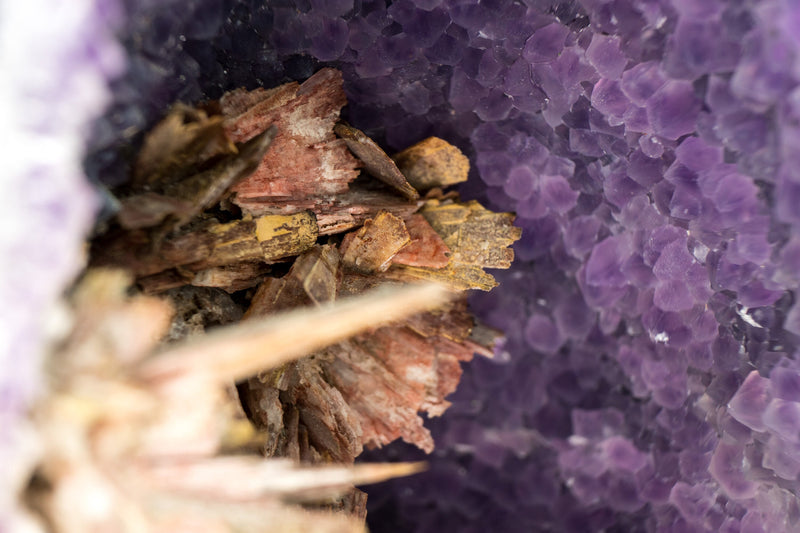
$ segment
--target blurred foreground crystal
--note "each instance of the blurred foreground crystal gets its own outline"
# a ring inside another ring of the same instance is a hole
[[[231,384],[259,368],[270,368],[367,328],[443,303],[450,296],[442,287],[426,286],[381,291],[320,308],[300,310],[230,327],[167,346],[158,345],[172,321],[172,304],[161,298],[127,294],[131,279],[120,270],[89,270],[73,295],[73,331],[49,362],[50,393],[34,408],[33,419],[42,439],[38,465],[26,494],[27,504],[44,518],[48,529],[61,532],[110,531],[210,531],[282,531],[303,529],[312,519],[315,531],[363,531],[360,521],[321,512],[313,513],[285,504],[289,501],[329,501],[355,483],[367,483],[419,470],[419,464],[332,466],[303,469],[286,460],[266,460],[248,451],[260,436],[245,418]]]

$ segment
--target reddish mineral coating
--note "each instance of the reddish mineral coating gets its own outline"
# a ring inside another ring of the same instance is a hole
[[[225,118],[225,132],[237,143],[250,139],[274,123],[278,129],[278,134],[258,169],[234,188],[237,203],[247,212],[249,204],[256,203],[258,198],[279,197],[299,198],[339,194],[347,191],[348,183],[357,177],[359,164],[347,148],[345,142],[334,135],[333,128],[346,101],[340,72],[333,69],[322,69],[302,84],[291,83],[268,91],[258,90],[249,93],[239,90],[226,94],[220,103]]]
[[[450,250],[439,235],[431,226],[424,217],[415,213],[406,219],[405,223],[411,239],[409,243],[398,252],[392,259],[392,263],[418,267],[441,268],[446,267],[449,261]]]
[[[423,399],[415,409],[425,411],[431,416],[440,416],[451,404],[443,398],[456,390],[462,371],[459,362],[471,360],[473,355],[472,349],[438,336],[425,338],[406,326],[382,327],[367,338],[362,336],[359,341],[369,345],[372,356],[378,358],[392,374],[401,380]],[[448,321],[448,314],[436,314],[434,318],[438,321]]]
[[[416,413],[424,400],[424,394],[404,381],[379,362],[372,350],[376,348],[371,339],[358,338],[332,347],[324,352],[333,357],[329,365],[330,377],[335,387],[340,390],[349,407],[356,412],[361,423],[362,435],[362,442],[370,447],[381,446],[400,438],[419,447],[429,453],[433,451],[434,443],[429,432],[423,425],[423,419]]]
[[[462,374],[460,361],[470,361],[474,353],[473,347],[466,340],[473,323],[466,306],[466,300],[462,299],[446,310],[426,314],[417,318],[437,325],[423,334],[411,325],[415,318],[400,324],[380,328],[369,334],[363,334],[325,350],[323,367],[326,375],[342,393],[349,407],[356,413],[363,432],[362,441],[367,447],[379,447],[400,438],[430,453],[433,449],[433,441],[417,412],[424,411],[430,416],[439,416],[450,406],[444,398],[455,390]],[[469,327],[464,330],[465,320],[469,321]]]
[[[461,375],[460,361],[468,361],[473,357],[475,346],[469,337],[475,323],[468,311],[465,296],[445,309],[417,315],[401,323],[383,327],[327,348],[303,360],[249,381],[239,391],[259,422],[282,435],[266,447],[278,455],[298,456],[301,460],[315,462],[331,456],[341,461],[352,461],[360,452],[362,446],[379,447],[400,437],[430,453],[434,443],[418,412],[425,411],[431,416],[438,416],[450,405],[444,398],[455,390]],[[255,295],[246,316],[251,317],[320,301],[317,293],[326,295],[322,301],[346,293],[346,279],[354,273],[341,274],[342,267],[347,267],[334,247],[327,245],[316,247],[301,255],[284,278],[267,278]],[[275,395],[274,389],[280,390],[280,402]],[[350,420],[346,426],[342,426],[341,420]],[[373,241],[376,247],[381,248],[381,242]]]

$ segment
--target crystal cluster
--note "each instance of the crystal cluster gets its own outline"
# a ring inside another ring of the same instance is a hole
[[[505,361],[475,360],[468,368],[447,415],[429,424],[437,444],[429,474],[370,491],[372,529],[398,531],[790,531],[800,518],[800,367],[795,360],[800,330],[800,305],[794,305],[800,278],[800,168],[797,157],[800,135],[800,9],[790,1],[586,0],[572,2],[487,0],[187,1],[152,4],[130,1],[124,41],[130,55],[130,73],[116,85],[115,107],[98,126],[88,169],[112,185],[124,174],[119,148],[176,99],[218,98],[225,90],[306,78],[324,64],[342,69],[349,101],[348,121],[394,150],[435,134],[467,152],[477,170],[462,192],[500,210],[516,211],[523,234],[513,269],[499,274],[500,288],[473,299],[474,308],[491,325],[506,331]],[[398,446],[386,454],[410,458],[414,452]]]
[[[388,322],[382,313],[367,315],[384,322],[353,336],[344,335],[339,325],[309,318],[302,339],[313,339],[314,332],[333,331],[341,341],[297,352],[303,357],[270,367],[265,362],[226,378],[214,369],[225,356],[211,349],[215,362],[204,361],[195,353],[188,365],[230,387],[229,401],[240,404],[237,418],[254,436],[232,450],[224,435],[205,451],[211,456],[249,451],[302,464],[352,466],[364,448],[380,447],[401,438],[431,453],[434,441],[419,412],[438,417],[451,405],[444,398],[456,390],[464,363],[478,353],[492,358],[498,332],[477,323],[468,309],[468,289],[491,290],[498,283],[485,269],[509,268],[513,260],[512,244],[521,236],[512,214],[489,212],[476,201],[460,202],[457,193],[441,187],[468,180],[469,159],[446,140],[430,137],[392,158],[362,132],[338,120],[346,99],[341,71],[324,67],[305,81],[249,91],[240,88],[195,108],[178,103],[145,137],[128,184],[113,191],[119,207],[114,217],[99,225],[91,242],[87,280],[111,267],[125,270],[144,294],[158,295],[162,306],[175,308],[174,317],[161,322],[160,330],[169,329],[167,346],[186,337],[197,346],[207,346],[214,330],[226,324],[230,332],[244,331],[293,308],[299,313],[344,303],[359,294],[429,280],[454,300],[443,306],[431,300],[431,311]],[[316,503],[364,523],[367,494],[352,487]],[[298,345],[298,333],[272,328],[276,338],[256,344],[252,353],[272,358],[281,344]],[[155,433],[148,439],[176,458],[194,450],[196,436],[184,434],[179,445]],[[82,374],[78,368],[60,370],[69,355],[58,352],[49,365],[51,374]],[[181,405],[185,396],[214,396],[198,387],[192,393],[163,401],[168,406]],[[157,354],[143,357],[169,368],[171,355]],[[229,353],[238,353],[243,342],[230,333]],[[55,474],[47,476],[47,484],[70,487]],[[228,514],[220,516],[222,528],[234,527]],[[110,374],[134,374],[136,369],[120,368]],[[236,477],[239,471],[218,472],[220,478]],[[217,425],[208,419],[197,423],[201,427]],[[122,332],[129,330],[124,322],[114,326]],[[55,533],[70,530],[60,523]],[[48,462],[58,453],[48,449]],[[142,514],[152,514],[145,503]]]

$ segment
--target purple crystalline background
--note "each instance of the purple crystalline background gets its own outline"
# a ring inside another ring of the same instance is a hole
[[[512,270],[496,273],[501,285],[492,294],[474,294],[473,307],[486,322],[507,332],[506,344],[496,361],[477,360],[468,366],[449,413],[429,422],[438,445],[428,473],[370,489],[370,526],[373,531],[542,531],[777,532],[793,530],[800,517],[800,363],[797,359],[800,305],[795,303],[800,277],[800,5],[790,0],[586,0],[575,2],[488,0],[354,0],[129,2],[124,42],[129,54],[129,74],[112,85],[116,101],[97,126],[86,170],[96,180],[114,185],[125,178],[125,147],[175,99],[191,102],[240,86],[252,87],[306,78],[325,63],[343,69],[349,99],[348,120],[396,150],[434,133],[458,145],[470,155],[474,171],[462,193],[495,209],[516,211],[523,233]],[[368,459],[417,459],[421,454],[401,444],[368,455]]]

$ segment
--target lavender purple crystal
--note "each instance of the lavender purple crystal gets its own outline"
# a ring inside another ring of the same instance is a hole
[[[57,304],[64,291],[83,266],[83,242],[92,224],[99,201],[80,167],[92,121],[103,112],[110,99],[108,82],[125,68],[123,52],[111,34],[121,15],[116,1],[78,1],[67,4],[44,0],[3,5],[0,17],[0,68],[5,76],[0,98],[0,113],[7,135],[3,135],[4,167],[0,190],[5,198],[0,235],[0,302],[0,440],[0,531],[26,528],[24,515],[15,513],[17,493],[30,475],[29,469],[38,452],[25,414],[43,387],[41,363],[47,342],[63,332]]]
[[[800,518],[800,446],[797,435],[800,376],[797,353],[800,330],[800,242],[796,234],[800,226],[800,41],[797,30],[800,9],[782,0],[732,2],[677,0],[475,2],[470,0],[310,1],[189,0],[164,4],[128,2],[128,26],[122,34],[132,68],[118,84],[112,110],[97,126],[88,171],[108,184],[120,181],[126,167],[118,149],[176,99],[217,98],[224,90],[305,78],[325,62],[343,69],[350,102],[347,119],[394,150],[436,133],[470,154],[475,172],[462,192],[494,208],[515,210],[524,232],[516,247],[517,261],[493,293],[473,297],[474,309],[507,335],[502,361],[476,361],[468,367],[450,413],[430,421],[438,446],[427,474],[370,491],[372,530],[411,531],[791,531]],[[420,458],[399,445],[385,450],[381,458]]]

